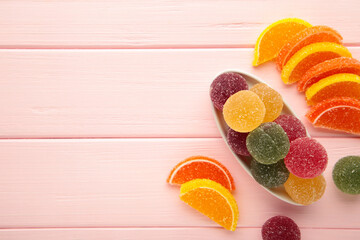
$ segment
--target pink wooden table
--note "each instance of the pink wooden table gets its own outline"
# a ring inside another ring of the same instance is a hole
[[[183,1],[167,0],[125,0],[121,1],[99,0],[54,0],[50,1],[30,0],[1,0],[0,5],[0,138],[0,240],[157,239],[261,239],[260,228],[267,218],[279,214],[290,216],[299,224],[304,239],[326,240],[331,239],[351,240],[360,239],[360,197],[341,194],[335,187],[331,178],[332,167],[339,158],[348,155],[360,155],[360,138],[312,128],[303,117],[307,110],[303,95],[298,94],[294,86],[283,86],[273,63],[255,69],[251,67],[253,45],[260,32],[271,22],[286,17],[300,17],[315,25],[326,24],[338,30],[355,58],[360,58],[359,1],[327,1],[321,0],[275,1],[226,1],[204,0]],[[329,165],[325,173],[328,184],[326,193],[320,201],[308,207],[291,206],[274,198],[257,184],[243,171],[227,149],[215,125],[211,112],[208,93],[209,84],[219,72],[233,68],[251,72],[258,76],[280,92],[301,118],[311,134],[325,146],[329,154]],[[195,154],[211,156],[219,160],[231,170],[237,186],[235,196],[239,204],[240,216],[237,230],[233,233],[225,231],[181,202],[178,197],[179,189],[167,185],[165,180],[170,170],[178,161]]]

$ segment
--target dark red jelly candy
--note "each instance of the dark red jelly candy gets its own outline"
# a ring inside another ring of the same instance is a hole
[[[287,134],[290,142],[298,138],[302,137],[306,137],[306,130],[304,126],[300,120],[294,116],[290,115],[280,115],[274,122],[280,125],[284,130]]]
[[[220,75],[213,81],[210,87],[210,96],[215,108],[222,111],[223,107],[223,106],[228,98],[232,95],[239,91],[244,90],[248,90],[249,88],[247,83],[245,79],[241,74],[233,72],[228,72]]]
[[[246,139],[248,135],[248,133],[243,133],[237,132],[229,128],[228,130],[227,137],[227,141],[232,150],[236,153],[240,155],[246,156],[250,156],[250,154],[247,149],[246,144]]]
[[[313,178],[320,175],[325,169],[328,161],[328,157],[325,149],[319,142],[314,139],[307,137],[303,137],[295,140],[290,143],[290,149],[287,155],[284,160],[285,164],[289,171],[298,177],[303,178]]]
[[[262,227],[262,236],[263,240],[299,240],[301,239],[301,235],[300,230],[296,223],[291,219],[285,216],[276,216],[267,220]]]

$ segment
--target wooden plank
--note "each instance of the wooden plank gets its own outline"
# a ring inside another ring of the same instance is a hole
[[[353,44],[359,44],[360,32],[357,21],[360,2],[351,0],[339,1],[318,0],[290,1],[285,0],[277,1],[227,1],[225,5],[221,2],[212,0],[182,1],[157,0],[153,1],[142,0],[134,1],[129,0],[125,1],[98,0],[76,1],[61,0],[43,1],[3,0],[0,3],[0,47],[5,48],[17,48],[21,47],[34,48],[57,48],[91,48],[95,47],[114,48],[213,47],[228,47],[253,45],[261,31],[268,25],[276,20],[288,17],[300,17],[316,25],[328,25],[338,30],[344,37],[346,43]]]
[[[54,140],[0,140],[0,207],[0,228],[99,227],[214,227],[215,224],[180,201],[178,187],[170,186],[166,183],[167,175],[175,164],[187,157],[201,154],[216,158],[229,168],[234,178],[237,189],[234,193],[240,210],[239,227],[261,227],[265,219],[278,214],[286,215],[294,219],[302,228],[360,228],[360,223],[357,219],[360,213],[359,196],[351,196],[343,194],[335,188],[331,178],[331,171],[335,162],[344,155],[360,155],[360,138],[322,138],[318,139],[326,148],[329,155],[329,164],[325,174],[327,189],[325,195],[319,202],[307,207],[292,206],[275,198],[263,189],[243,171],[221,139],[162,139]]]
[[[192,49],[188,50],[18,50],[0,50],[0,74],[3,78],[0,82],[0,97],[2,103],[0,107],[0,138],[57,138],[114,137],[220,137],[210,109],[209,88],[212,81],[220,72],[230,69],[239,69],[250,72],[258,76],[282,94],[284,98],[293,108],[313,136],[342,136],[332,131],[314,129],[303,116],[307,110],[303,94],[298,93],[295,86],[285,86],[280,79],[280,75],[272,63],[256,68],[251,67],[252,49]],[[354,57],[360,58],[360,48],[350,47]]]
[[[0,238],[8,240],[46,240],[50,239],[55,240],[59,239],[64,240],[96,240],[100,239],[105,240],[121,239],[126,240],[136,239],[157,240],[165,240],[172,239],[176,240],[191,239],[201,240],[236,239],[261,239],[261,228],[242,228],[238,229],[234,232],[229,232],[219,228],[155,228],[148,229],[140,228],[110,229],[26,229],[22,230],[16,229],[4,230],[0,230]],[[302,239],[309,239],[326,240],[333,239],[352,240],[360,238],[360,229],[301,229],[301,235]]]

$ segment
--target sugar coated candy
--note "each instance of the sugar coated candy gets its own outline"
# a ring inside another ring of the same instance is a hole
[[[251,171],[252,175],[257,182],[263,186],[269,188],[275,188],[285,183],[289,176],[289,172],[286,167],[283,160],[278,161],[277,163],[268,165],[264,164],[262,164],[253,159],[252,158],[251,165]]]
[[[323,195],[325,191],[326,187],[326,183],[325,178],[321,175],[311,179],[300,178],[290,173],[288,180],[284,183],[285,190],[291,198],[297,203],[304,205],[309,205],[315,202],[320,199]]]
[[[348,157],[341,158],[335,165],[332,172],[333,180],[338,189],[339,189],[344,193],[356,195],[354,194],[360,194],[360,156],[346,156]]]
[[[245,79],[241,74],[234,72],[227,72],[218,76],[212,83],[210,87],[210,96],[215,108],[222,111],[223,107],[223,106],[228,98],[235,93],[242,90],[248,90],[249,88],[247,83]]]
[[[327,165],[328,161],[328,157],[325,149],[319,142],[314,139],[307,137],[303,137],[295,140],[290,143],[290,149],[284,160],[286,166],[290,172],[297,176],[301,178],[313,178],[321,174],[325,169]]]
[[[237,132],[231,129],[229,129],[227,133],[227,141],[232,150],[237,154],[244,156],[250,156],[250,154],[247,149],[246,144],[246,139],[248,135],[248,133],[243,133]]]
[[[278,124],[283,128],[286,133],[288,137],[290,142],[291,142],[296,139],[302,137],[306,137],[306,129],[302,123],[299,119],[292,115],[280,115],[274,122]]]
[[[236,93],[229,97],[224,106],[223,111],[224,120],[230,128],[238,132],[249,132],[259,126],[263,121],[265,114],[266,109],[264,104],[261,100],[259,96],[253,92],[248,90],[244,90]]]
[[[263,240],[300,240],[301,238],[301,233],[299,228],[295,222],[290,218],[285,216],[282,216],[278,215],[280,216],[275,216],[267,220],[262,227],[262,236]]]
[[[255,85],[249,90],[254,92],[258,95],[265,105],[266,111],[265,116],[263,122],[270,122],[276,119],[280,114],[283,108],[283,100],[281,96],[278,92],[271,88],[267,85],[263,83],[259,83]]]
[[[252,157],[260,163],[265,164],[273,164],[284,158],[287,154],[289,150],[289,140],[285,132],[281,126],[273,122],[270,122],[261,124],[258,128],[250,132],[246,140],[246,146]]]

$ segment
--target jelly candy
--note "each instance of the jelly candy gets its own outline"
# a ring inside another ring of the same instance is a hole
[[[292,199],[297,203],[304,205],[308,205],[313,203],[320,199],[323,195],[325,191],[326,185],[325,178],[321,175],[311,179],[306,179],[300,178],[290,173],[288,180],[284,183],[285,190]]]
[[[246,144],[246,139],[248,135],[248,133],[243,133],[237,132],[231,129],[229,129],[227,133],[227,141],[232,150],[237,154],[244,156],[250,156],[250,154],[247,149]]]
[[[230,191],[235,190],[235,185],[232,176],[226,167],[219,162],[214,159],[203,156],[192,156],[177,164],[172,170],[167,180],[168,183],[175,185],[179,185],[194,179],[209,179],[217,182],[221,184],[225,187]]]
[[[231,231],[235,231],[239,215],[237,204],[235,199],[229,191],[220,184],[210,180],[206,179],[195,179],[181,185],[180,194],[180,199],[192,207],[208,217],[226,229]]]
[[[360,156],[346,156],[348,157],[341,158],[335,165],[332,173],[333,179],[334,182],[338,189],[345,193],[350,194],[360,194]]]
[[[247,83],[243,76],[241,74],[233,72],[227,72],[218,76],[212,83],[210,87],[210,96],[215,108],[222,111],[223,107],[223,106],[228,98],[235,93],[242,90],[248,90],[249,88]]]
[[[302,137],[306,137],[306,129],[300,120],[294,116],[290,115],[280,115],[274,122],[278,124],[283,128],[286,133],[288,137],[290,142],[291,142],[296,139]]]
[[[266,221],[262,227],[262,236],[263,240],[300,240],[301,238],[301,233],[299,228],[295,222],[290,218],[285,216],[274,216]]]
[[[325,148],[316,140],[308,137],[303,137],[295,140],[290,143],[290,149],[284,160],[286,166],[290,172],[298,177],[303,178],[313,178],[319,175],[326,169],[328,158]]]
[[[254,130],[250,132],[246,140],[246,146],[252,157],[260,163],[265,164],[273,164],[284,158],[287,154],[289,150],[289,140],[285,132],[281,126],[273,122],[264,123]]]
[[[322,79],[308,88],[306,92],[307,103],[310,105],[314,105],[322,101],[333,98],[340,97],[349,97],[354,98],[360,100],[360,76],[354,74],[346,73],[336,74]]]
[[[283,19],[276,22],[267,27],[260,35],[257,40],[255,47],[253,66],[257,66],[263,63],[271,60],[275,58],[283,45],[297,33],[306,28],[311,26],[310,24],[303,20],[295,18],[286,18],[288,19]]]
[[[278,92],[271,88],[267,85],[263,83],[260,83],[255,85],[249,90],[254,92],[258,95],[265,105],[266,111],[265,116],[263,122],[270,122],[276,119],[280,114],[282,110],[283,106],[283,100],[281,96]]]
[[[265,187],[270,188],[275,188],[285,183],[289,176],[289,172],[286,167],[283,160],[278,161],[277,163],[268,165],[262,164],[253,159],[252,158],[251,165],[251,172],[254,178],[257,182]]]
[[[360,101],[355,99],[349,98],[333,98],[319,103],[311,108],[306,115],[310,122],[312,122],[314,126],[347,132],[355,134],[360,134]]]
[[[265,114],[265,106],[258,95],[251,91],[247,90],[243,90],[236,93],[231,96],[226,102],[223,109],[224,120],[230,128],[238,132],[249,132],[259,126],[263,121]]]
[[[305,29],[299,32],[284,45],[279,52],[276,61],[277,66],[280,71],[283,67],[292,56],[298,51],[302,48],[310,44],[318,42],[333,42],[341,45],[342,40],[342,36],[338,32],[331,28],[326,26],[313,26]]]
[[[343,73],[351,73],[355,74],[360,75],[360,61],[353,58],[345,57],[340,57],[325,61],[314,66],[304,73],[301,79],[298,83],[298,91],[303,92],[307,90],[311,85],[317,82],[321,79],[325,78],[334,74]]]
[[[346,47],[335,43],[327,42],[321,42],[319,43],[314,43],[304,47],[292,56],[283,68],[281,73],[281,77],[284,83],[289,84],[299,81],[308,69],[324,61],[342,56],[347,57],[351,57],[351,54]]]

